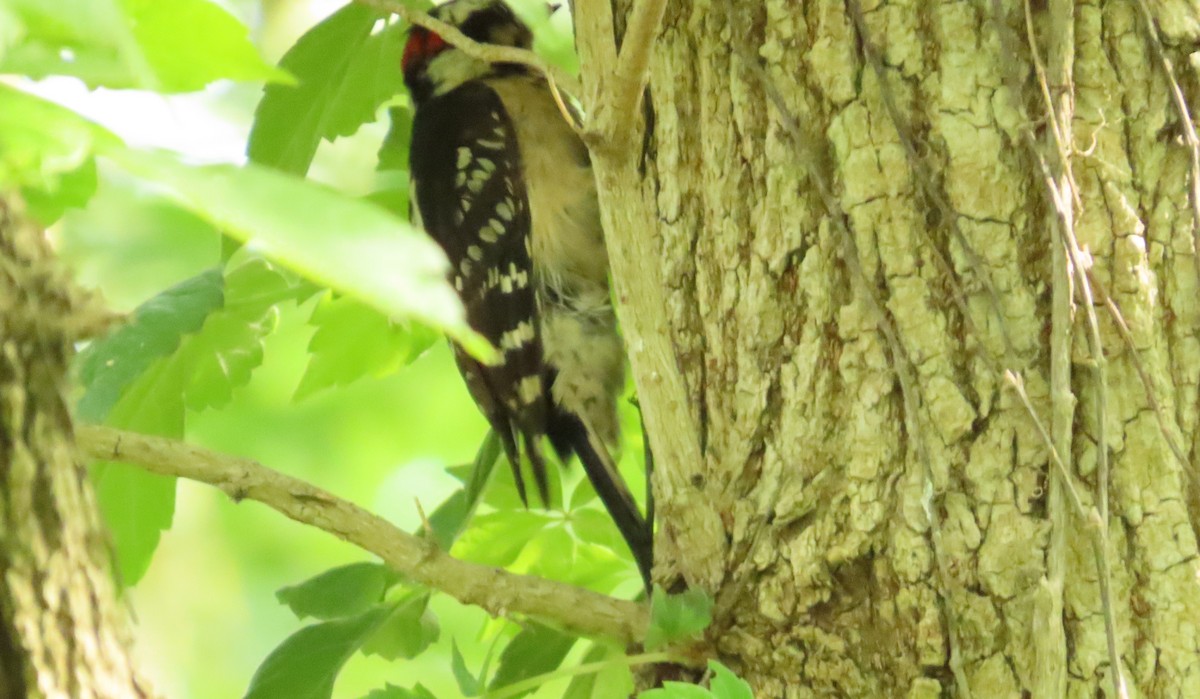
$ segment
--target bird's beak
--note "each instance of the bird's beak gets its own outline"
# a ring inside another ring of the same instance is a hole
[[[548,14],[553,15],[561,7],[561,3],[547,3]]]

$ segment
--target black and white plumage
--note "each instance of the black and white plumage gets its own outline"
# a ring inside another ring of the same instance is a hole
[[[413,218],[443,247],[452,264],[450,278],[465,306],[469,324],[504,353],[500,364],[482,364],[455,346],[455,355],[472,397],[500,436],[524,500],[521,455],[527,458],[542,501],[549,499],[542,442],[547,437],[564,463],[574,452],[633,552],[644,579],[649,581],[652,533],[613,465],[605,445],[617,440],[616,399],[623,385],[624,356],[609,295],[608,268],[594,178],[585,146],[564,120],[544,79],[518,64],[490,64],[470,57],[425,28],[413,27],[404,54],[404,76],[415,106],[410,164]],[[531,32],[501,0],[455,0],[433,8],[432,15],[454,26],[476,42],[530,48]]]

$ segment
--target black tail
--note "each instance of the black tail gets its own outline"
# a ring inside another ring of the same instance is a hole
[[[561,411],[556,411],[549,435],[556,450],[565,463],[571,452],[576,453],[590,481],[630,549],[643,579],[647,591],[651,590],[651,571],[653,563],[653,535],[652,524],[643,517],[605,447],[577,416]]]

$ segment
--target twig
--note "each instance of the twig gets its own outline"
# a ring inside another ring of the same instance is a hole
[[[396,14],[410,24],[422,27],[439,35],[447,42],[473,58],[490,63],[514,63],[531,67],[569,93],[578,94],[578,83],[570,76],[545,61],[533,51],[512,47],[477,43],[453,26],[432,17],[426,13],[416,10],[397,0],[352,0],[358,4],[381,11]]]
[[[613,138],[622,125],[628,123],[634,116],[646,82],[653,44],[665,12],[666,0],[637,0],[632,9],[626,31],[622,40],[615,73],[612,77],[606,97],[609,109],[606,113],[609,138]]]
[[[1171,61],[1167,57],[1156,27],[1155,21],[1145,0],[1137,0],[1143,20],[1147,38],[1155,57],[1159,60],[1170,87],[1173,100],[1180,117],[1185,139],[1190,151],[1190,200],[1193,218],[1193,249],[1194,263],[1200,277],[1200,142],[1182,89],[1176,78]]]
[[[629,645],[642,639],[649,620],[646,607],[561,583],[455,559],[438,550],[434,542],[412,536],[366,510],[300,480],[266,468],[254,460],[225,455],[179,441],[127,432],[108,427],[78,426],[75,438],[83,452],[92,459],[128,461],[154,473],[191,479],[216,486],[235,499],[254,499],[298,522],[319,528],[380,557],[390,567],[416,582],[448,594],[463,603],[481,607],[494,616],[526,615],[548,621],[582,635],[607,637]]]

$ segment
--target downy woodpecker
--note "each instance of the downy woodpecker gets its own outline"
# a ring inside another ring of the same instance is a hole
[[[450,279],[465,307],[469,324],[502,352],[500,364],[485,365],[455,346],[455,359],[473,398],[501,439],[523,501],[526,497],[520,457],[527,458],[541,499],[549,500],[542,441],[547,437],[564,464],[574,452],[632,551],[644,580],[649,583],[652,533],[614,467],[606,445],[617,441],[616,399],[623,385],[623,352],[608,289],[608,266],[594,177],[585,145],[565,121],[544,78],[523,65],[478,61],[423,27],[412,27],[403,56],[403,75],[415,106],[410,154],[410,209],[415,220],[442,246],[451,263]],[[433,8],[431,15],[454,26],[476,42],[529,49],[531,30],[500,0],[454,0]]]

